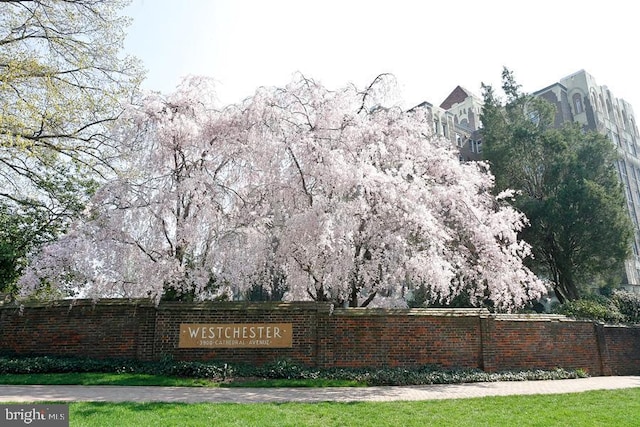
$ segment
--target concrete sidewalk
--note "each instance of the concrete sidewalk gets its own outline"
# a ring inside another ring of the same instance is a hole
[[[12,386],[0,385],[0,402],[75,401],[118,402],[178,402],[189,403],[204,402],[217,403],[312,402],[333,401],[337,402],[402,400],[406,401],[468,398],[490,396],[573,393],[584,391],[640,387],[640,376],[610,376],[578,379],[455,384],[447,385],[375,387],[349,388],[220,388],[101,386]]]

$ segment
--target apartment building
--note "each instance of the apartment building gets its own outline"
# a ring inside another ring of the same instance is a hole
[[[619,158],[616,165],[620,179],[625,191],[628,211],[634,226],[634,238],[631,257],[625,263],[626,281],[621,285],[631,291],[640,292],[640,224],[638,219],[640,215],[640,151],[638,130],[632,106],[622,98],[615,97],[607,86],[597,84],[594,78],[584,70],[580,70],[533,94],[547,100],[556,106],[556,123],[561,124],[568,121],[580,123],[585,130],[596,131],[607,136],[618,150]]]
[[[580,70],[534,93],[534,95],[545,99],[556,106],[556,125],[568,122],[578,122],[587,130],[596,131],[608,136],[612,143],[617,147],[620,157],[616,164],[621,182],[625,191],[628,211],[634,225],[635,235],[632,250],[632,255],[625,263],[626,276],[622,286],[628,290],[640,293],[640,148],[638,144],[640,140],[632,106],[622,98],[616,98],[606,86],[597,84],[594,78],[584,70]],[[428,109],[434,119],[434,129],[436,133],[450,139],[460,150],[460,159],[464,161],[477,160],[482,157],[482,142],[480,116],[482,108],[482,99],[458,85],[437,108],[426,101],[418,106]]]
[[[438,107],[426,101],[413,108],[425,108],[433,118],[434,126],[434,132],[449,139],[460,150],[460,159],[464,161],[480,160],[482,151],[482,145],[480,117],[482,108],[482,99],[461,86],[457,86]]]

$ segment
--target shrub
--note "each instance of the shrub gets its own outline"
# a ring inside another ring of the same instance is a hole
[[[584,371],[559,369],[551,370],[538,370],[492,373],[474,369],[443,370],[433,366],[406,368],[349,369],[343,368],[324,369],[310,368],[285,359],[266,364],[260,367],[240,366],[233,366],[223,363],[192,362],[176,361],[168,357],[156,362],[143,362],[132,360],[104,360],[52,357],[6,357],[0,357],[0,374],[51,373],[73,372],[136,373],[209,379],[215,381],[248,376],[269,379],[331,379],[356,381],[370,385],[421,385],[475,382],[578,378],[587,376]]]
[[[582,299],[566,302],[557,308],[557,314],[563,314],[569,317],[585,320],[591,320],[614,323],[619,323],[625,321],[625,316],[621,313],[616,305],[609,299],[600,295],[591,295]]]
[[[274,379],[311,379],[318,378],[319,375],[317,371],[310,370],[302,365],[288,359],[280,359],[264,365],[256,370],[255,374],[260,377]]]
[[[622,315],[624,315],[627,322],[634,323],[640,323],[640,294],[633,293],[622,290],[617,290],[613,292],[612,300]]]

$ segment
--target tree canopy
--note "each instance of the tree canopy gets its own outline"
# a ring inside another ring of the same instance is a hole
[[[521,306],[545,292],[545,286],[523,264],[530,247],[516,236],[527,220],[500,197],[492,196],[493,177],[482,163],[461,163],[449,142],[433,134],[431,118],[426,110],[405,111],[384,105],[382,95],[389,84],[389,76],[381,76],[363,91],[352,86],[333,91],[301,75],[284,88],[262,88],[241,104],[215,110],[211,81],[199,77],[186,80],[172,96],[152,94],[126,112],[117,137],[129,147],[127,172],[99,189],[84,220],[76,223],[65,237],[44,249],[21,280],[25,294],[47,282],[88,296],[152,297],[158,300],[167,295],[187,295],[200,299],[244,296],[256,284],[265,289],[284,283],[285,299],[329,301],[339,305],[364,306],[402,300],[410,284],[425,283],[434,299],[447,301],[463,291],[476,303],[490,299],[501,310]]]
[[[122,112],[121,101],[131,98],[142,76],[136,60],[120,54],[127,19],[118,14],[126,2],[114,0],[5,0],[0,2],[0,209],[1,221],[12,224],[0,236],[0,246],[8,248],[0,254],[4,277],[15,277],[30,249],[57,236],[73,216],[82,209],[83,203],[96,186],[95,180],[109,171],[115,151],[107,128]],[[5,281],[0,287],[9,285],[11,281]]]
[[[538,274],[552,282],[556,295],[561,302],[576,299],[590,286],[619,274],[631,244],[632,228],[626,208],[623,190],[617,176],[615,165],[617,154],[614,146],[606,137],[596,132],[585,132],[578,124],[568,123],[556,128],[554,121],[554,106],[543,99],[522,93],[511,72],[505,68],[503,72],[503,88],[507,101],[500,100],[490,86],[484,86],[483,129],[483,154],[496,178],[495,191],[516,190],[515,207],[525,213],[531,224],[521,232],[521,237],[532,245],[534,257],[529,263]]]

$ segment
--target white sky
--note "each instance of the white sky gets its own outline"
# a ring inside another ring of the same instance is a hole
[[[438,106],[458,84],[480,95],[480,82],[491,84],[498,90],[502,66],[510,68],[525,91],[531,93],[583,68],[601,85],[607,85],[615,96],[629,101],[640,115],[640,91],[637,48],[640,42],[635,2],[628,0],[594,2],[567,0],[542,0],[522,2],[515,0],[442,0],[438,2],[413,0],[322,0],[313,2],[302,0],[134,0],[124,13],[134,18],[125,43],[126,51],[142,59],[149,73],[144,88],[170,93],[183,75],[198,74],[214,77],[218,82],[218,96],[221,104],[235,103],[252,94],[258,86],[285,85],[297,70],[333,89],[352,83],[364,88],[380,73],[394,73],[400,86],[402,105],[408,108],[426,100]]]

